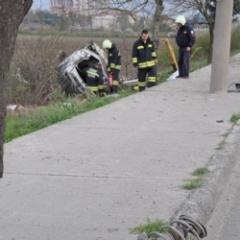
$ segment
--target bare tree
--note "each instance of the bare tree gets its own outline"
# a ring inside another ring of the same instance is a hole
[[[10,63],[14,52],[15,43],[19,26],[23,20],[24,16],[26,15],[32,4],[32,0],[0,0],[0,33],[1,31],[0,40],[0,49],[1,53],[0,64],[0,179],[3,175],[4,168],[3,163],[3,154],[4,132],[4,122],[6,113],[5,98],[4,96],[5,92],[5,88],[7,80],[7,75],[8,77]]]
[[[155,10],[153,21],[153,38],[157,43],[157,48],[159,44],[160,34],[160,30],[161,16],[164,9],[163,4],[163,0],[155,0],[156,7]]]
[[[136,13],[137,13],[141,12],[143,15],[144,11],[147,15],[152,15],[153,17],[153,27],[152,31],[153,35],[153,39],[158,42],[160,35],[160,23],[162,12],[164,9],[163,4],[163,0],[95,0],[99,3],[106,8],[111,10],[120,11],[128,14],[132,17],[134,18]]]

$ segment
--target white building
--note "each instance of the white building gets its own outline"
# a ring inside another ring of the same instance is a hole
[[[77,14],[85,15],[88,16],[92,16],[97,15],[100,10],[101,12],[101,9],[109,7],[111,5],[111,1],[109,0],[50,0],[50,7],[51,11],[55,13],[60,15],[62,14],[66,14],[70,12]]]
[[[68,1],[70,0],[50,0],[50,8],[51,12],[52,12],[56,14],[60,15],[68,13],[72,9],[73,5],[72,0]]]
[[[118,19],[118,15],[111,12],[109,13],[101,13],[97,15],[92,18],[92,27],[96,29],[102,28],[108,30],[110,30],[115,29],[115,30],[119,28]]]
[[[88,16],[92,16],[96,14],[98,10],[97,7],[97,1],[93,0],[73,0],[73,7],[72,12],[75,13]]]

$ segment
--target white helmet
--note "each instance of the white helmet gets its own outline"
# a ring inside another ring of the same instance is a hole
[[[180,15],[176,18],[175,22],[181,24],[181,25],[185,25],[186,24],[186,20],[185,16],[181,15]]]
[[[112,42],[109,40],[107,39],[103,41],[102,46],[103,49],[111,49],[112,47]]]

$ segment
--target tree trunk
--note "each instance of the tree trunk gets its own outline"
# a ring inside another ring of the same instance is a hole
[[[212,61],[213,44],[214,40],[214,23],[210,23],[209,26],[209,34],[210,38],[209,45],[208,60],[209,65]]]
[[[163,0],[155,0],[156,7],[153,19],[153,39],[155,43],[157,49],[159,47],[160,39],[160,29],[161,15],[164,8],[163,7]]]
[[[0,178],[2,178],[4,168],[3,163],[3,142],[4,128],[5,110],[4,96],[4,92],[3,90],[4,88],[2,83],[4,83],[3,79],[6,77],[4,77],[4,73],[1,68],[0,71]]]
[[[32,0],[5,0],[0,2],[0,33],[1,31],[0,40],[0,50],[1,54],[0,63],[0,179],[3,175],[4,166],[3,161],[3,154],[4,132],[4,122],[6,113],[5,96],[5,88],[9,71],[10,62],[12,58],[14,51],[15,43],[18,29],[24,17],[30,8],[32,4]]]
[[[216,15],[214,34],[213,54],[212,61],[211,81],[210,86],[210,93],[222,92],[226,92],[227,90],[229,74],[229,60],[230,56],[231,38],[232,24],[233,4],[233,0],[224,0],[217,2]]]

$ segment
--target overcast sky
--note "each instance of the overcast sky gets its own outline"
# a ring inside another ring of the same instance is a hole
[[[33,0],[33,7],[34,9],[38,8],[43,9],[48,9],[49,7],[49,0]]]
[[[33,7],[31,8],[36,9],[49,9],[49,4],[50,0],[33,0]],[[169,1],[164,1],[165,8],[165,12],[169,14],[168,7],[169,9],[169,4],[167,4],[167,2],[171,2],[171,0],[167,0]],[[177,14],[176,12],[175,14]]]

